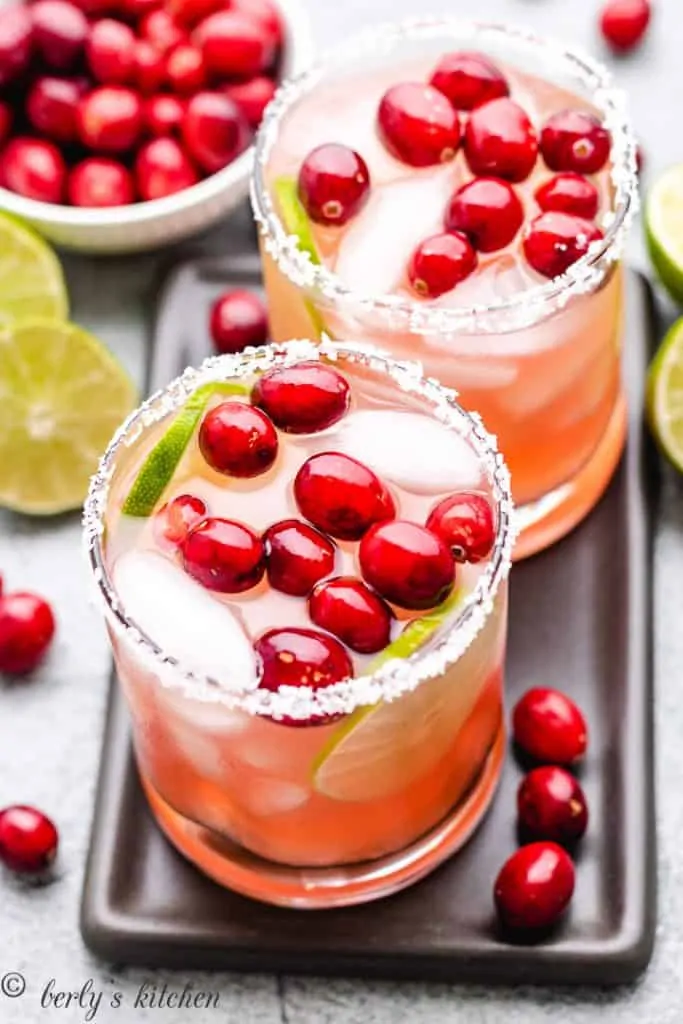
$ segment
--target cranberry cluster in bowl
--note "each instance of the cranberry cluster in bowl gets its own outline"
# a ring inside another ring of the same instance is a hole
[[[0,194],[0,207],[27,219],[57,243],[89,251],[133,251],[173,241],[210,225],[245,197],[248,186],[253,134],[281,76],[290,73],[307,57],[307,26],[295,0],[36,0],[0,6]]]

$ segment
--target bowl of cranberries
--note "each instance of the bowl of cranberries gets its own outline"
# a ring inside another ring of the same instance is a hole
[[[308,26],[298,0],[0,0],[0,209],[23,218],[57,244],[88,252],[128,252],[160,246],[209,227],[245,198],[248,189],[254,132],[281,78],[301,68],[308,58]]]

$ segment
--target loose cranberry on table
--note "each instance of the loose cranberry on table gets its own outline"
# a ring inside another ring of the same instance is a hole
[[[476,108],[471,114],[465,130],[464,147],[468,163],[473,173],[477,175],[488,175],[505,179],[512,182],[520,182],[528,177],[535,165],[538,152],[538,142],[535,130],[528,116],[521,106],[510,98],[499,98]]]
[[[161,94],[148,98],[143,105],[143,120],[145,127],[150,134],[156,137],[163,137],[173,135],[179,135],[185,111],[185,102],[177,97],[169,95]]]
[[[574,843],[584,835],[588,822],[588,808],[583,790],[576,778],[563,768],[556,766],[541,766],[530,772],[519,786],[517,797],[518,821],[528,835],[538,839],[552,840],[560,844]]]
[[[239,107],[252,128],[257,128],[261,122],[265,109],[272,99],[277,89],[277,84],[272,78],[262,75],[251,78],[245,82],[226,85],[223,90]]]
[[[476,492],[462,492],[448,497],[439,502],[429,515],[426,524],[427,529],[436,534],[448,545],[456,562],[469,562],[476,563],[488,557],[493,549],[496,530],[493,508],[486,496]]]
[[[0,810],[0,862],[17,873],[36,874],[44,871],[52,865],[56,857],[58,846],[58,832],[52,820],[37,809],[23,805],[13,805]]]
[[[141,37],[149,41],[162,53],[167,53],[176,46],[186,41],[188,37],[185,31],[164,7],[153,11],[143,17],[139,25],[139,32]]]
[[[425,298],[435,298],[451,290],[475,270],[477,263],[477,256],[469,240],[464,234],[457,232],[437,234],[426,239],[417,246],[410,259],[407,272],[410,283],[415,292]]]
[[[107,17],[95,23],[91,29],[86,48],[87,61],[90,69],[95,78],[103,84],[127,84],[134,78],[136,67],[136,38],[134,32],[128,25]]]
[[[611,144],[610,134],[597,117],[586,111],[567,109],[550,117],[541,131],[540,142],[541,153],[548,167],[555,171],[572,171],[579,174],[593,174],[599,172],[606,164],[610,154]]]
[[[524,846],[512,855],[503,866],[494,884],[494,901],[499,918],[504,928],[513,931],[530,931],[548,929],[557,922],[570,903],[575,887],[575,870],[571,858],[562,847],[552,842],[538,842]]]
[[[70,144],[78,138],[78,108],[83,93],[77,80],[45,76],[36,80],[30,89],[26,102],[26,113],[33,128],[53,141]]]
[[[70,174],[68,184],[68,197],[73,206],[88,208],[104,208],[128,205],[135,201],[135,186],[132,174],[124,165],[114,160],[102,157],[90,157],[74,166]]]
[[[574,702],[561,692],[550,688],[532,688],[515,705],[512,716],[512,728],[514,740],[525,753],[539,762],[566,766],[579,762],[587,750],[588,734],[585,718]]]
[[[199,447],[207,463],[219,473],[240,478],[250,478],[260,475],[270,469],[276,459],[278,450],[278,437],[272,422],[262,410],[243,402],[227,401],[210,410],[203,419],[199,432]]]
[[[449,548],[442,539],[421,525],[402,519],[379,523],[368,530],[362,538],[359,550],[359,560],[363,577],[368,584],[391,603],[407,609],[424,610],[434,607],[446,599],[452,590],[455,582],[455,563]]]
[[[430,80],[430,84],[443,93],[457,110],[470,111],[491,100],[509,95],[509,86],[504,76],[499,70],[485,55],[474,52],[459,52],[445,55],[439,62]]]
[[[108,153],[119,153],[128,150],[138,141],[142,128],[142,104],[139,95],[127,87],[111,85],[97,88],[82,99],[79,109],[79,132],[82,143],[92,149]]]
[[[562,212],[545,212],[530,223],[523,241],[524,253],[530,265],[540,274],[551,279],[562,274],[579,259],[587,253],[591,244],[603,238],[603,232],[591,221]]]
[[[591,220],[597,215],[599,204],[599,194],[595,185],[586,178],[573,172],[563,172],[555,175],[538,188],[535,194],[536,200],[542,211],[557,211],[576,215]]]
[[[135,164],[135,175],[138,193],[143,200],[154,200],[175,194],[199,182],[199,177],[191,161],[182,147],[174,138],[157,138],[143,145],[139,151]]]
[[[200,582],[208,589],[223,593],[241,593],[254,587],[259,583],[265,573],[265,551],[262,541],[249,527],[237,522],[221,518],[205,518],[191,529],[182,545],[183,565],[187,573]]]
[[[631,50],[639,44],[645,35],[651,19],[652,9],[650,0],[607,0],[602,9],[600,16],[600,28],[605,39],[615,50],[625,52]]]
[[[183,544],[190,529],[207,516],[207,507],[202,499],[194,495],[184,494],[178,496],[167,503],[156,513],[153,522],[153,528],[155,539],[160,545],[168,550],[174,550]]]
[[[271,34],[263,23],[239,11],[231,9],[213,14],[200,23],[192,35],[192,41],[202,52],[208,74],[223,78],[247,78],[260,74],[268,68],[275,55],[276,47]]]
[[[22,674],[30,672],[40,664],[49,649],[55,630],[55,621],[50,605],[42,598],[29,592],[16,592],[0,595],[0,672],[11,674]]]
[[[412,166],[428,166],[451,160],[455,154],[461,141],[461,129],[458,115],[444,95],[431,85],[414,82],[404,82],[391,87],[383,96],[378,113],[378,125],[381,137],[391,153],[400,160]]]
[[[207,173],[213,174],[232,162],[246,147],[249,141],[250,131],[244,116],[236,104],[225,95],[218,92],[203,91],[194,95],[188,102],[182,125],[182,137],[190,157]]]
[[[448,231],[458,231],[464,233],[478,251],[486,253],[496,251],[510,244],[522,225],[524,218],[523,207],[514,189],[508,182],[495,178],[484,177],[475,179],[461,187],[452,197],[446,210],[445,225]]]
[[[0,185],[20,195],[39,201],[58,204],[63,202],[67,176],[67,167],[59,149],[51,142],[23,137],[12,138],[0,156]]]
[[[173,92],[183,95],[191,95],[203,89],[207,84],[207,79],[203,57],[201,52],[197,47],[187,44],[182,44],[173,49],[166,59],[166,77],[168,86]]]
[[[49,67],[58,70],[67,70],[73,67],[79,59],[84,49],[89,32],[89,24],[83,12],[66,0],[39,0],[31,6],[31,18],[33,25],[33,39],[36,50]]]
[[[319,146],[309,153],[299,170],[298,185],[299,197],[309,217],[317,223],[339,226],[344,224],[361,209],[369,197],[370,189],[370,174],[366,163],[358,153],[345,145],[330,143]]]
[[[259,346],[266,342],[269,332],[267,311],[265,305],[258,295],[245,289],[234,289],[224,293],[213,303],[210,313],[210,332],[216,351],[222,354],[231,354],[241,352],[248,346]]]
[[[274,524],[265,531],[263,538],[266,554],[266,569],[269,583],[274,589],[293,596],[306,597],[317,583],[333,571],[335,559],[335,546],[328,538],[308,524],[295,519],[287,519]]]
[[[315,361],[305,361],[295,365],[276,367],[262,374],[252,389],[251,399],[254,404],[264,409],[279,429],[289,433],[298,434],[313,433],[330,427],[344,416],[350,405],[350,389],[347,381],[334,367]]]
[[[298,507],[304,517],[319,529],[335,538],[343,540],[359,540],[373,524],[392,518],[395,514],[395,505],[390,493],[372,470],[350,456],[335,452],[325,452],[312,456],[300,467],[294,482],[294,492]]]
[[[387,647],[391,637],[392,612],[388,605],[362,582],[352,577],[338,577],[318,584],[310,595],[308,603],[310,617],[317,626],[333,634],[353,650],[365,654],[375,653]]]
[[[350,657],[340,642],[332,637],[315,629],[286,628],[269,630],[257,640],[254,647],[261,660],[262,667],[261,688],[276,692],[281,686],[296,687],[306,686],[316,690],[353,677],[353,667]],[[283,719],[284,723],[290,725],[313,724],[320,719],[299,720],[293,719]]]
[[[28,68],[33,50],[33,28],[31,16],[27,7],[17,4],[13,6],[0,8],[0,87],[5,86],[17,78]]]

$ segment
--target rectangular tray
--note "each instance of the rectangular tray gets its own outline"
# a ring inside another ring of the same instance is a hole
[[[377,903],[355,908],[312,912],[270,908],[219,888],[182,859],[161,835],[146,807],[131,753],[127,717],[118,686],[112,685],[81,919],[86,944],[106,960],[147,965],[461,981],[618,984],[634,979],[647,965],[652,951],[656,911],[655,801],[653,771],[652,606],[651,595],[653,506],[657,491],[656,467],[642,423],[642,396],[645,370],[654,335],[652,299],[645,281],[634,273],[629,275],[625,369],[630,395],[630,437],[623,461],[605,497],[578,530],[550,550],[513,568],[511,587],[511,625],[507,671],[508,707],[532,684],[554,685],[572,694],[587,715],[591,736],[589,758],[580,772],[591,810],[591,823],[579,856],[576,891],[569,917],[554,938],[538,946],[508,945],[495,936],[490,889],[498,868],[515,847],[515,793],[521,773],[511,754],[506,762],[501,787],[489,816],[465,849],[419,885]],[[261,286],[257,257],[245,254],[185,264],[172,273],[162,293],[150,369],[151,390],[163,386],[188,364],[196,364],[208,353],[207,318],[209,301],[228,285]]]

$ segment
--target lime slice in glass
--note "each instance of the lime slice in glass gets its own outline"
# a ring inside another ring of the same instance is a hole
[[[11,323],[29,318],[43,317],[65,319],[68,314],[68,298],[62,271],[59,262],[50,247],[31,230],[9,216],[0,214],[0,330]]]
[[[135,517],[144,518],[151,515],[171,480],[184,453],[211,398],[216,395],[247,395],[251,386],[240,382],[212,382],[197,389],[179,411],[169,428],[150,452],[143,464],[123,505],[123,514]]]
[[[89,479],[114,431],[135,405],[136,395],[132,382],[108,349],[92,335],[69,323],[42,318],[0,327],[0,505],[23,513],[46,515],[78,508],[86,495]]]
[[[670,168],[660,176],[650,191],[645,208],[645,222],[648,245],[652,262],[662,283],[676,301],[683,304],[683,163]]]
[[[647,391],[647,411],[650,424],[661,447],[673,464],[683,473],[683,319],[679,319],[670,329],[664,339],[652,363],[648,374]]]
[[[298,196],[298,188],[296,180],[290,177],[279,177],[274,184],[274,190],[283,224],[288,234],[296,237],[300,249],[309,255],[311,262],[315,265],[320,265],[321,261],[319,256],[308,216]],[[331,336],[319,311],[310,300],[305,298],[304,303],[312,323],[314,331],[319,340],[324,335]]]

